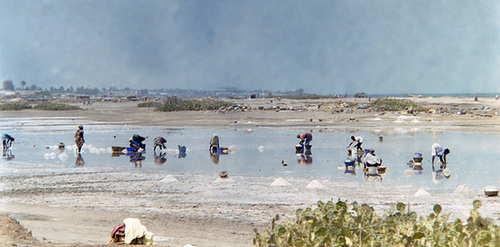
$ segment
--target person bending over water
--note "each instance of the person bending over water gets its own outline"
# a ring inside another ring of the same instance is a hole
[[[313,137],[311,133],[304,133],[297,135],[297,139],[298,137],[301,141],[300,140],[299,144],[305,144],[306,146],[310,145],[311,140],[312,142]]]
[[[434,161],[436,156],[439,157],[440,160],[442,164],[447,164],[446,157],[450,152],[451,151],[447,148],[444,149],[440,144],[436,143],[435,142],[432,146],[431,150],[432,160],[432,165],[434,165]]]
[[[129,140],[130,144],[130,147],[134,147],[136,151],[140,149],[145,150],[146,146],[143,142],[142,144],[142,142],[149,137],[147,136],[144,137],[137,134],[134,134],[132,138]]]
[[[12,142],[15,141],[15,138],[6,133],[5,132],[2,136],[3,150],[4,152],[9,149],[12,145]]]
[[[363,150],[361,146],[363,142],[363,138],[360,136],[354,137],[356,136],[351,136],[351,138],[352,142],[347,146],[347,148],[351,147],[351,145],[355,143],[354,147],[356,147],[357,151],[361,150],[361,151]]]

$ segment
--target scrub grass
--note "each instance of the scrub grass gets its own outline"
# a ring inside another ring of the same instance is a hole
[[[181,99],[176,97],[172,97],[167,99],[162,105],[156,108],[156,111],[168,112],[175,111],[196,111],[213,110],[217,110],[221,108],[228,107],[234,105],[233,103],[222,101],[203,100],[191,99]]]
[[[410,107],[418,111],[427,111],[428,109],[416,103],[409,100],[394,99],[386,98],[382,98],[384,99],[379,99],[373,100],[370,104],[371,107],[377,109],[375,110],[384,111],[401,111],[405,110]]]
[[[4,104],[0,104],[0,110],[7,111],[15,111],[27,109],[31,109],[32,107],[32,105],[27,103],[6,103]]]
[[[81,109],[80,107],[66,104],[58,103],[50,103],[46,102],[48,103],[41,103],[34,106],[33,108],[37,110],[54,111],[77,110]]]

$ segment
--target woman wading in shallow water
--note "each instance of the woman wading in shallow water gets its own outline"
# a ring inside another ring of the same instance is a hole
[[[81,149],[85,141],[84,138],[84,134],[83,127],[81,124],[79,127],[78,125],[78,130],[76,132],[74,136],[75,138],[75,142],[77,146],[78,150],[78,153],[81,153]]]

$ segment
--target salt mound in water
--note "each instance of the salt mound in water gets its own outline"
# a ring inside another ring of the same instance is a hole
[[[468,195],[472,194],[472,189],[468,186],[465,184],[461,184],[463,185],[459,185],[454,191],[454,193],[456,193],[464,195]]]
[[[178,180],[174,177],[171,175],[169,175],[167,176],[161,180],[159,181],[165,183],[178,182]]]
[[[325,187],[322,183],[316,180],[312,180],[306,187],[306,188],[311,189],[324,189]]]
[[[230,145],[228,148],[228,149],[231,153],[235,153],[239,151],[239,147],[238,147],[235,145]]]
[[[407,177],[414,175],[414,174],[413,170],[409,169],[407,169],[404,171],[404,175]]]
[[[431,194],[423,189],[419,189],[415,194],[415,196],[419,197],[430,196]]]
[[[60,160],[65,161],[70,157],[65,153],[61,153],[58,157]]]
[[[291,186],[291,184],[287,181],[284,179],[280,177],[280,178],[275,179],[271,185],[272,186]]]

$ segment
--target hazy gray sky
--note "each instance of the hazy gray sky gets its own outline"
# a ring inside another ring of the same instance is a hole
[[[458,1],[446,0],[412,1],[390,0],[381,1],[289,0],[55,0],[0,0],[0,80],[11,79],[17,87],[21,80],[43,87],[73,86],[110,87],[208,89],[231,86],[247,89],[292,90],[303,88],[306,92],[328,94],[365,92],[370,93],[429,93],[500,92],[500,48],[499,44],[500,10],[498,1]]]

